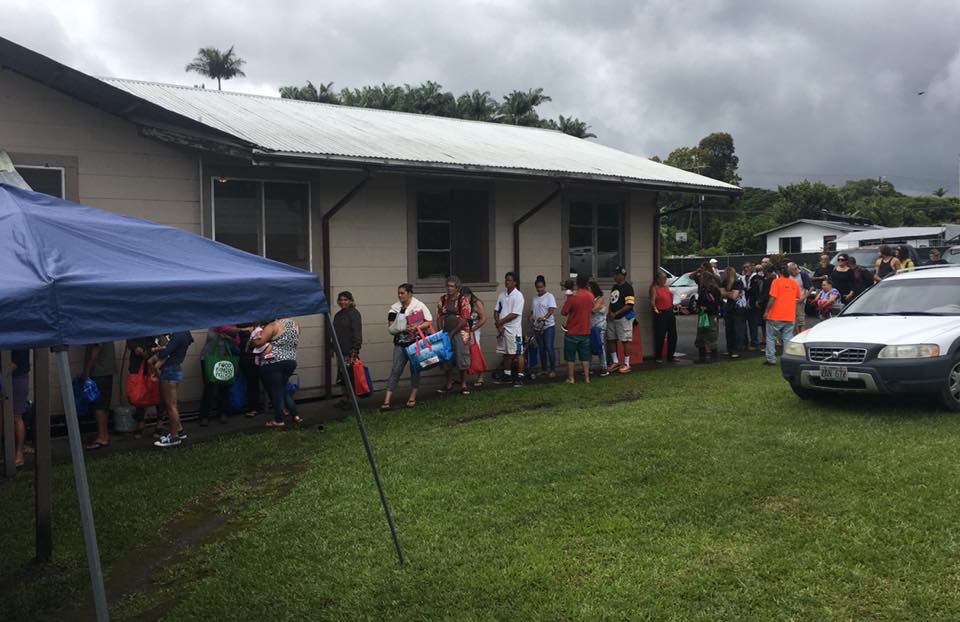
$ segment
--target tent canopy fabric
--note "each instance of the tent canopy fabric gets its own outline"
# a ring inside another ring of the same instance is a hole
[[[0,349],[32,348],[98,342],[289,316],[328,313],[329,307],[321,283],[313,273],[247,253],[189,232],[136,218],[103,211],[0,183],[0,320]]]

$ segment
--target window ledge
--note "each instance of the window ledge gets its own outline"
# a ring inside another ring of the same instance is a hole
[[[440,280],[438,281],[413,281],[415,295],[422,293],[446,293],[446,285],[444,281]],[[480,291],[496,290],[502,284],[491,282],[464,282],[461,287],[468,287],[475,292]]]

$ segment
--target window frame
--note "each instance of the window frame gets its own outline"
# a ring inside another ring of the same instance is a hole
[[[833,235],[827,235],[823,236],[823,248],[822,252],[828,253],[837,252],[836,245],[838,236],[835,234]]]
[[[598,267],[598,233],[601,228],[612,228],[599,225],[599,204],[618,204],[620,213],[619,263],[630,270],[630,232],[631,194],[627,192],[611,192],[579,190],[566,191],[562,206],[561,233],[562,238],[561,251],[562,255],[561,262],[563,278],[572,273],[569,254],[570,250],[571,207],[575,203],[587,202],[591,204],[593,213],[592,236],[594,255],[591,277],[605,289],[613,284],[613,276],[600,276],[596,274]],[[573,225],[583,227],[583,225]]]
[[[787,237],[778,237],[778,244],[779,250],[781,254],[790,253],[801,253],[803,245],[803,240],[802,236],[791,236]],[[798,248],[794,250],[788,248],[784,248],[784,241],[792,241],[796,239]]]
[[[486,272],[487,280],[479,281],[464,281],[463,285],[476,289],[488,289],[496,287],[495,227],[496,221],[496,185],[493,181],[457,178],[444,179],[422,178],[407,178],[407,271],[408,281],[414,285],[418,292],[436,293],[445,291],[444,277],[428,278],[419,278],[419,271],[418,208],[418,193],[423,192],[449,192],[456,189],[487,192],[487,263]],[[456,256],[453,232],[451,227],[450,246],[451,262]]]
[[[265,183],[298,184],[306,187],[307,226],[307,247],[308,255],[306,271],[314,272],[312,196],[312,184],[309,180],[260,178],[241,176],[227,176],[209,175],[210,216],[210,239],[216,241],[216,184],[232,181],[257,183],[258,187],[257,196],[259,204],[259,223],[257,235],[258,256],[266,258],[267,247],[266,216],[266,202]]]
[[[13,151],[7,153],[15,168],[44,169],[57,169],[61,171],[62,199],[76,203],[80,203],[78,174],[79,168],[79,162],[76,156],[49,154],[25,153]]]
[[[15,163],[14,167],[17,171],[25,169],[32,170],[58,171],[60,174],[60,196],[57,198],[66,199],[66,167],[62,166],[21,165],[16,165]]]

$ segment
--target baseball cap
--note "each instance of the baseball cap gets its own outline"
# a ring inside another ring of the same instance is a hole
[[[620,265],[617,265],[614,269],[614,273],[617,274],[627,275],[627,271],[626,268]]]
[[[711,258],[708,262],[713,264],[718,263],[718,260],[715,258]]]

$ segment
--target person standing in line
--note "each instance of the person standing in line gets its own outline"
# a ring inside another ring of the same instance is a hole
[[[805,307],[811,284],[810,279],[807,274],[801,271],[795,262],[790,262],[787,264],[790,276],[797,282],[800,289],[800,297],[797,301],[797,310],[795,316],[795,334],[798,334],[805,329],[805,320],[806,314]]]
[[[350,370],[359,356],[363,341],[362,336],[362,317],[356,306],[353,294],[349,291],[343,291],[338,294],[337,303],[340,309],[334,317],[333,322],[334,331],[343,351],[346,364]],[[335,403],[334,407],[347,410],[352,408],[352,402],[350,398],[347,379],[342,378],[343,371],[339,370],[343,391],[339,400]]]
[[[112,399],[112,392],[114,377],[116,370],[116,360],[114,343],[110,341],[86,345],[85,351],[83,371],[80,377],[92,379],[97,387],[99,395],[96,401],[89,405],[94,412],[97,430],[96,436],[92,442],[85,447],[89,450],[94,450],[110,446],[110,439],[108,423],[109,411]]]
[[[614,282],[609,299],[609,310],[607,320],[607,349],[613,360],[608,370],[612,372],[616,370],[623,375],[631,370],[629,349],[632,341],[635,295],[632,285],[626,281],[626,269],[622,266],[616,266],[614,270]]]
[[[451,275],[446,278],[446,293],[440,297],[437,309],[437,316],[443,331],[448,333],[454,355],[452,359],[443,363],[446,375],[446,384],[437,393],[446,393],[453,390],[453,374],[455,369],[459,371],[460,393],[466,396],[470,393],[466,383],[466,373],[470,366],[470,341],[469,320],[471,312],[469,299],[461,293],[461,282],[458,276]]]
[[[900,270],[905,271],[913,271],[916,266],[910,256],[909,249],[906,245],[901,245],[896,248],[896,257],[900,263]]]
[[[518,387],[523,386],[524,376],[524,368],[522,322],[525,300],[518,287],[514,272],[506,272],[504,279],[505,290],[498,295],[494,316],[494,320],[498,333],[497,353],[503,355],[503,383],[512,383]],[[517,377],[513,379],[512,368],[515,361],[518,369]]]
[[[567,368],[567,384],[575,384],[574,376],[575,364],[578,358],[581,364],[585,382],[590,384],[590,360],[591,356],[590,339],[590,317],[594,304],[594,297],[589,286],[589,278],[585,275],[578,275],[576,280],[577,290],[573,293],[567,295],[561,313],[567,319],[564,340],[564,357]]]
[[[879,255],[875,263],[875,270],[873,279],[876,284],[883,279],[895,274],[899,271],[901,267],[899,259],[893,255],[892,247],[886,245],[881,245],[878,251]]]
[[[678,338],[676,320],[673,308],[673,295],[666,283],[666,276],[658,270],[649,290],[649,296],[654,326],[654,357],[655,363],[663,363],[662,347],[665,339],[667,340],[667,361],[676,362],[675,354]]]
[[[610,374],[608,367],[608,352],[606,340],[609,325],[608,318],[608,307],[604,300],[603,291],[597,283],[591,279],[587,284],[593,298],[593,305],[590,320],[591,353],[598,355],[599,363],[597,374],[604,378]],[[594,349],[599,350],[593,353]]]
[[[547,373],[549,378],[554,378],[556,374],[556,357],[555,344],[557,303],[554,295],[547,290],[544,275],[537,275],[535,282],[535,287],[537,294],[533,299],[530,320],[535,332],[540,360],[541,373]]]
[[[718,261],[716,258],[712,258],[709,262],[710,268],[714,275],[720,279],[721,275],[718,266]]]
[[[936,248],[932,248],[929,252],[929,256],[927,261],[923,264],[924,266],[941,265],[947,265],[948,263],[946,260],[942,259],[940,250]]]
[[[851,278],[852,288],[850,294],[850,300],[858,296],[871,286],[873,285],[873,278],[869,271],[862,266],[858,265],[854,256],[850,254],[847,263],[853,276]]]
[[[288,414],[293,424],[302,423],[293,397],[287,389],[287,383],[296,370],[300,330],[299,324],[293,318],[279,318],[267,324],[259,335],[250,338],[250,344],[255,348],[269,344],[270,356],[261,360],[260,369],[264,384],[268,390],[274,411],[274,418],[266,423],[266,427],[277,428],[286,427],[285,418]]]
[[[262,383],[259,367],[259,355],[253,351],[249,344],[252,335],[254,331],[262,332],[264,322],[252,322],[240,325],[239,341],[240,353],[240,371],[243,377],[245,386],[245,417],[250,418],[256,417],[263,408],[261,387]]]
[[[740,358],[739,350],[744,337],[743,332],[745,321],[745,299],[744,286],[734,267],[728,266],[725,270],[723,282],[721,288],[721,295],[724,300],[724,316],[725,338],[727,349],[727,356],[733,359]]]
[[[813,274],[812,281],[812,286],[820,289],[823,280],[831,276],[834,269],[834,265],[830,263],[830,256],[826,253],[822,253],[819,258],[819,264]]]
[[[10,431],[3,428],[3,417],[0,415],[0,427],[4,434],[12,434],[14,438],[14,467],[20,467],[25,465],[26,427],[23,416],[27,413],[28,407],[30,363],[30,349],[11,350],[11,372],[12,398],[14,429]],[[4,405],[0,400],[0,414],[2,414]]]
[[[837,263],[834,267],[830,275],[829,280],[839,292],[843,302],[848,302],[853,298],[854,280],[855,275],[850,262],[850,256],[846,253],[839,253],[836,259]]]
[[[206,427],[209,423],[209,419],[211,412],[215,406],[220,424],[226,424],[228,419],[229,385],[210,381],[206,374],[205,359],[210,356],[216,356],[221,350],[231,354],[239,355],[240,329],[232,324],[208,329],[199,364],[203,386],[199,418],[199,426]],[[241,372],[237,369],[235,375]]]
[[[165,346],[151,356],[148,362],[156,371],[159,375],[161,395],[169,421],[169,430],[153,444],[158,447],[165,448],[179,445],[187,436],[181,422],[178,401],[178,386],[183,377],[182,365],[190,345],[194,340],[189,331],[179,331],[171,334]]]
[[[419,338],[419,331],[427,333],[432,330],[433,317],[429,309],[413,295],[414,287],[409,283],[403,283],[398,288],[398,301],[390,307],[387,317],[388,330],[394,335],[394,346],[391,373],[388,378],[383,404],[379,408],[385,411],[390,409],[392,396],[396,389],[401,375],[409,360],[406,354],[406,347],[416,342]],[[411,390],[405,407],[411,408],[417,405],[417,394],[420,382],[420,369],[412,364],[410,380]],[[403,317],[403,329],[397,328],[397,323]]]
[[[762,311],[759,305],[759,301],[763,278],[762,266],[758,265],[755,266],[751,264],[751,268],[745,283],[747,307],[746,314],[747,336],[747,349],[751,351],[756,351],[760,346],[760,341],[757,334],[761,320]]]
[[[766,344],[764,365],[776,365],[776,343],[778,339],[785,345],[794,335],[794,324],[801,293],[800,287],[791,275],[789,266],[782,266],[779,272],[779,276],[771,284],[769,296],[764,315],[766,322]]]
[[[720,283],[713,270],[709,264],[705,263],[692,276],[698,284],[698,301],[699,309],[698,324],[695,345],[698,349],[698,364],[705,364],[718,357],[718,317],[721,301]]]
[[[462,287],[461,293],[468,298],[470,306],[470,316],[468,322],[470,333],[471,343],[480,344],[481,332],[481,328],[486,323],[486,319],[485,307],[483,303],[472,291],[469,287]],[[477,376],[473,386],[480,389],[484,383],[483,377],[484,373],[481,371]]]

